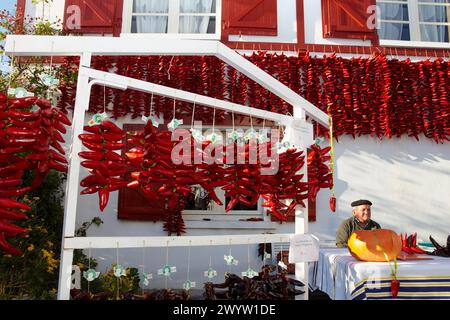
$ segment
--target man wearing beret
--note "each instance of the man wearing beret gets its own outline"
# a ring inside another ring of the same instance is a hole
[[[347,243],[350,236],[354,231],[359,230],[366,230],[381,229],[380,225],[371,219],[371,210],[370,206],[373,204],[368,200],[358,200],[351,203],[353,217],[345,220],[341,223],[337,231],[336,236],[336,244],[338,248],[347,247]]]

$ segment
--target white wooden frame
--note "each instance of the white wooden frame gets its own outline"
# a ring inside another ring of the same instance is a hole
[[[291,235],[284,234],[208,236],[205,244],[205,237],[187,236],[174,238],[166,237],[75,237],[75,229],[79,183],[80,160],[78,153],[81,149],[81,142],[77,137],[83,130],[85,113],[88,108],[92,85],[98,84],[123,89],[130,88],[140,91],[147,92],[207,106],[270,120],[290,126],[295,118],[306,121],[306,114],[328,127],[328,116],[287,87],[226,46],[216,41],[180,40],[160,40],[148,44],[138,40],[101,37],[62,37],[40,36],[8,36],[5,45],[6,54],[13,54],[17,56],[31,56],[80,55],[80,64],[72,126],[71,145],[69,157],[69,168],[66,191],[66,197],[58,295],[59,300],[70,300],[70,288],[73,254],[73,249],[92,248],[125,248],[148,246],[177,246],[221,244],[242,244],[268,242],[288,242]],[[288,116],[248,107],[127,77],[91,69],[91,58],[92,54],[100,55],[214,55],[227,63],[292,105],[294,109],[294,116]],[[295,233],[308,233],[307,208],[297,207],[295,217]],[[296,263],[296,278],[303,281],[308,288],[308,276],[307,263]],[[300,172],[307,180],[307,168],[306,163]],[[307,290],[301,298],[308,299]]]
[[[219,40],[221,36],[222,8],[222,0],[216,0],[216,13],[212,14],[180,14],[184,16],[191,15],[199,16],[203,15],[212,16],[216,18],[215,27],[215,34],[202,34],[182,33],[178,33],[179,21],[180,15],[179,8],[180,0],[169,0],[169,8],[167,14],[143,14],[148,17],[152,15],[157,16],[168,15],[168,33],[132,33],[131,28],[133,13],[133,0],[124,0],[122,18],[122,30],[121,37],[125,36],[128,37],[138,37],[142,40],[142,37],[149,38],[156,38],[160,39],[167,38],[188,39]]]

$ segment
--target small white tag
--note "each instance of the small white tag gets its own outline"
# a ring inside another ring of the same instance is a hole
[[[319,255],[319,239],[312,235],[308,234],[296,234],[290,238],[289,259],[289,263],[310,262],[318,261]]]

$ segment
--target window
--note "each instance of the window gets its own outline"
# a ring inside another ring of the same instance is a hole
[[[380,15],[379,19],[380,25],[379,35],[380,39],[390,40],[416,41],[449,43],[450,11],[450,0],[377,0]]]
[[[220,38],[220,12],[221,0],[125,0],[123,28],[124,33],[141,34],[168,34],[177,35],[182,38],[196,36],[196,38]]]

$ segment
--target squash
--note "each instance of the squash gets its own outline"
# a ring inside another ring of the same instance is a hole
[[[374,230],[361,230],[353,232],[348,239],[348,248],[351,254],[356,258],[363,261],[382,262],[393,261],[402,250],[402,244],[399,236],[394,231],[386,229],[376,229]]]

